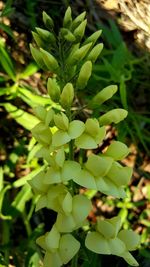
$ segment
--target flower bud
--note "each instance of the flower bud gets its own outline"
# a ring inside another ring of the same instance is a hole
[[[83,19],[84,20],[86,13],[85,11],[83,12],[74,19],[72,23],[71,28],[73,30],[77,27],[78,27],[81,22],[82,24]]]
[[[44,11],[43,12],[43,21],[46,27],[49,29],[49,28],[53,28],[54,27],[54,23],[51,17]]]
[[[36,30],[39,35],[44,41],[48,41],[52,43],[55,43],[56,39],[54,35],[55,34],[53,34],[50,32],[44,29],[43,29],[36,27]]]
[[[83,46],[80,48],[79,48],[72,53],[71,54],[67,60],[67,62],[69,65],[73,65],[77,63],[83,59],[85,57],[92,45],[92,43],[88,43],[90,44],[87,44]]]
[[[40,49],[41,53],[45,64],[50,71],[56,71],[56,68],[57,70],[59,66],[57,60],[53,57],[55,56],[53,56],[45,50],[41,48]]]
[[[93,64],[97,59],[101,52],[103,48],[103,44],[101,43],[99,44],[98,44],[92,49],[87,58],[87,59],[92,61]]]
[[[82,66],[78,77],[77,84],[77,88],[80,89],[84,89],[86,86],[91,75],[92,71],[92,62],[90,61],[86,61]]]
[[[118,88],[117,89],[117,85],[110,85],[108,86],[103,89],[97,94],[96,95],[92,100],[91,104],[93,108],[96,107],[100,106],[102,104],[113,96],[116,92]]]
[[[45,69],[43,70],[47,70],[47,66],[46,66],[44,61],[43,58],[42,53],[36,48],[31,45],[33,44],[30,44],[30,47],[31,53],[34,59],[40,68]]]
[[[60,102],[63,108],[65,108],[65,109],[70,107],[73,101],[74,97],[74,89],[72,84],[71,83],[67,83],[63,89],[60,97]]]
[[[57,102],[59,101],[60,95],[60,89],[55,79],[49,78],[48,77],[47,87],[48,93],[50,97],[52,100],[52,101]]]
[[[39,35],[35,32],[32,31],[32,35],[37,45],[37,46],[42,47],[44,46],[44,44],[42,40]]]
[[[61,33],[65,40],[69,41],[70,42],[74,42],[76,39],[74,35],[73,33],[72,35],[72,32],[65,28],[62,28],[61,31]]]
[[[83,38],[86,26],[87,22],[87,19],[86,19],[74,30],[74,34],[77,40],[79,41]]]
[[[84,44],[86,44],[92,42],[93,46],[94,46],[94,45],[100,36],[102,32],[102,30],[99,30],[95,32],[85,40]]]
[[[109,111],[105,114],[100,117],[99,120],[100,125],[105,125],[113,123],[117,124],[118,123],[126,118],[128,113],[126,110],[117,108]]]
[[[72,22],[72,19],[71,12],[72,14],[71,10],[70,6],[69,6],[66,11],[65,14],[63,22],[63,27],[68,28],[69,28]]]

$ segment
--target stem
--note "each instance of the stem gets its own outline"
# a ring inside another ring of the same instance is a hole
[[[8,220],[4,221],[3,222],[3,244],[5,245],[9,244],[10,240],[10,221],[6,221]],[[5,248],[4,256],[6,264],[9,265],[9,245],[6,250]]]
[[[72,260],[71,265],[71,267],[78,267],[78,253],[77,253]]]
[[[30,223],[29,223],[27,215],[25,209],[22,214],[23,219],[26,230],[28,237],[31,235],[32,231]]]
[[[72,139],[69,143],[69,158],[70,160],[74,160],[74,142]]]

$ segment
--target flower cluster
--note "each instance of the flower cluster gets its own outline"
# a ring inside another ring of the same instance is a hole
[[[39,106],[35,109],[35,113],[40,122],[32,129],[32,135],[38,143],[40,148],[38,152],[38,156],[43,158],[47,162],[44,168],[29,182],[35,194],[39,196],[36,205],[36,211],[45,207],[56,212],[57,216],[56,220],[51,230],[37,239],[37,244],[45,251],[44,260],[44,267],[59,267],[69,262],[78,252],[80,248],[80,243],[74,236],[74,232],[83,227],[87,222],[88,215],[92,208],[91,202],[84,194],[80,194],[79,186],[89,189],[94,189],[108,195],[120,198],[124,198],[126,194],[124,188],[130,180],[133,170],[129,167],[124,167],[118,162],[128,155],[129,151],[126,145],[118,141],[112,142],[105,152],[100,154],[95,154],[91,152],[87,154],[85,160],[80,161],[75,155],[74,151],[92,150],[98,147],[104,140],[106,136],[106,129],[105,125],[112,123],[118,123],[127,116],[127,111],[120,109],[114,109],[102,115],[98,118],[87,118],[84,122],[76,118],[76,109],[72,108],[77,97],[78,90],[83,90],[87,84],[92,72],[92,66],[101,52],[103,44],[95,44],[102,31],[98,31],[82,42],[87,21],[84,12],[73,20],[70,7],[66,11],[63,21],[63,26],[60,30],[57,37],[54,30],[54,22],[50,16],[43,12],[43,19],[46,29],[36,28],[36,32],[33,32],[33,37],[35,41],[35,45],[30,45],[32,55],[40,68],[51,71],[52,77],[47,80],[47,90],[51,100],[57,104],[55,109]],[[122,257],[131,265],[137,266],[138,264],[129,252],[137,247],[140,238],[130,230],[120,230],[121,226],[121,222],[119,217],[115,217],[109,220],[102,220],[98,221],[94,231],[90,231],[90,225],[85,241],[86,248],[96,253],[105,254],[112,254]],[[117,85],[111,85],[100,91],[93,99],[89,100],[88,106],[93,109],[112,97],[117,91]]]

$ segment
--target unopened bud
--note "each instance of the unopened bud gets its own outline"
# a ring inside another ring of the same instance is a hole
[[[39,35],[44,41],[48,41],[52,43],[55,43],[56,39],[54,35],[55,34],[53,34],[50,32],[44,29],[43,29],[36,27],[36,30]]]
[[[70,107],[73,101],[74,97],[74,89],[72,84],[71,83],[67,83],[63,89],[60,97],[60,102],[63,108],[65,108],[65,109]]]
[[[94,109],[95,108],[99,106],[109,99],[116,93],[118,88],[117,89],[117,85],[110,85],[108,86],[103,89],[97,94],[96,95],[92,100],[91,105]]]
[[[86,13],[85,11],[79,15],[74,19],[72,23],[71,28],[73,30],[78,27],[81,22],[82,24],[83,19],[84,20]]]
[[[48,69],[52,71],[56,71],[56,68],[57,70],[59,66],[57,60],[53,57],[55,56],[53,56],[45,50],[41,48],[40,49],[40,50],[42,54],[44,62]]]
[[[71,12],[72,14],[71,10],[70,6],[69,6],[66,11],[65,14],[63,22],[63,27],[68,28],[69,28],[72,22],[72,19]]]
[[[86,44],[92,42],[93,47],[94,45],[100,36],[102,32],[102,30],[99,30],[95,32],[85,40],[84,44]]]
[[[90,52],[87,58],[87,59],[92,61],[93,64],[97,59],[101,52],[103,48],[103,44],[101,43],[99,44],[97,44]]]
[[[65,28],[62,28],[61,31],[61,33],[65,40],[69,41],[70,42],[74,42],[76,39],[74,35],[75,34],[71,34],[73,33],[69,30]]]
[[[80,61],[85,57],[89,50],[92,44],[93,43],[88,43],[90,44],[87,44],[83,46],[82,47],[77,49],[73,54],[72,52],[67,61],[67,62],[69,65],[73,65]]]
[[[49,29],[54,27],[54,23],[51,17],[44,11],[43,12],[43,21],[46,27]]]
[[[40,51],[36,48],[31,45],[33,44],[30,44],[30,47],[31,53],[34,59],[40,68],[45,69],[43,70],[47,70],[47,67],[43,59],[43,55],[42,55],[41,51]]]
[[[57,102],[59,101],[60,95],[60,89],[55,79],[49,78],[48,77],[47,87],[48,93],[50,97],[52,100],[52,101]]]
[[[78,77],[77,84],[77,88],[80,89],[84,89],[86,86],[91,75],[92,71],[92,62],[90,61],[86,61],[82,66]]]
[[[109,111],[105,114],[100,117],[99,120],[100,125],[107,125],[113,123],[117,124],[118,123],[126,118],[128,113],[126,110],[117,108]]]
[[[85,31],[85,30],[87,23],[87,19],[86,19],[75,29],[74,34],[78,41],[79,41],[83,38]]]
[[[45,46],[44,45],[43,41],[37,33],[32,31],[32,34],[35,41],[37,45],[37,46],[41,47]]]

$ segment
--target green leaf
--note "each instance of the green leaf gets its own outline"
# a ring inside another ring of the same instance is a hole
[[[30,180],[43,170],[45,167],[44,165],[43,167],[41,167],[30,172],[29,174],[22,177],[17,180],[13,183],[13,187],[17,188],[22,186],[26,184],[28,180],[29,181]]]
[[[29,130],[31,130],[39,121],[36,117],[21,109],[19,109],[15,106],[10,103],[5,103],[3,104],[2,104],[6,110],[10,114],[13,119],[16,119],[14,120],[26,129]]]
[[[22,213],[24,211],[26,202],[27,202],[31,199],[33,195],[31,191],[31,187],[27,184],[25,184],[19,192],[15,198],[11,205],[13,207],[18,211]]]
[[[34,63],[30,63],[25,69],[22,73],[19,74],[19,78],[23,79],[27,78],[32,75],[36,73],[38,70],[38,68],[36,64]]]
[[[0,193],[3,188],[3,170],[1,166],[0,169]]]
[[[18,96],[26,103],[31,107],[33,108],[38,105],[44,105],[42,106],[50,105],[57,108],[60,106],[58,105],[57,105],[53,102],[49,99],[51,98],[40,96],[42,95],[38,95],[34,93],[28,89],[20,87],[18,89]]]
[[[127,98],[126,85],[124,75],[122,75],[120,79],[120,84],[119,88],[120,92],[120,96],[123,108],[126,109],[128,109]]]

